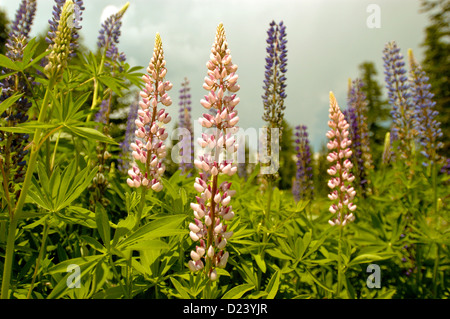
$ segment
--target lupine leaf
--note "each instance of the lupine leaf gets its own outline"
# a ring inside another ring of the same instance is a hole
[[[278,270],[276,270],[276,271],[272,276],[265,290],[268,294],[266,297],[266,299],[274,299],[278,291],[280,280],[281,272]]]
[[[222,299],[240,299],[243,295],[243,294],[252,289],[254,289],[255,286],[251,284],[242,284],[231,289],[225,293]]]
[[[23,93],[19,94],[15,93],[15,94],[9,97],[0,103],[0,114],[1,114],[5,111],[12,105],[22,96],[23,96]]]

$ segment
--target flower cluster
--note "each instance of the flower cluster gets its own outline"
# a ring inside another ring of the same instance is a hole
[[[286,87],[287,57],[287,51],[286,46],[287,42],[286,35],[286,27],[282,21],[278,24],[273,20],[267,32],[267,47],[266,49],[264,85],[263,84],[264,93],[262,97],[264,109],[263,120],[267,122],[267,134],[261,137],[260,143],[260,147],[266,151],[267,155],[262,161],[262,165],[264,170],[268,169],[271,173],[274,167],[279,168],[279,157],[272,148],[272,136],[277,129],[277,143],[279,144],[282,134],[282,125],[285,107],[284,101],[287,96],[285,91]],[[275,173],[268,174],[264,174],[265,181],[261,185],[263,188],[268,181],[272,181],[277,179],[279,174]]]
[[[202,126],[213,130],[212,134],[202,134],[198,141],[202,148],[210,148],[212,152],[200,156],[198,160],[194,161],[195,166],[202,171],[195,180],[194,187],[201,195],[196,197],[196,203],[190,203],[195,215],[194,223],[190,224],[190,237],[199,244],[191,254],[191,259],[188,264],[189,270],[196,271],[205,268],[206,273],[212,281],[216,280],[218,276],[215,267],[224,268],[227,262],[229,253],[224,251],[225,246],[232,233],[228,231],[225,222],[233,218],[234,213],[230,204],[235,191],[230,190],[231,183],[225,181],[218,185],[218,174],[233,175],[238,170],[231,160],[221,158],[221,153],[233,154],[238,149],[233,135],[236,131],[236,125],[239,119],[235,106],[240,102],[235,93],[241,87],[236,83],[238,78],[236,65],[232,63],[232,59],[225,35],[225,31],[221,23],[217,29],[216,37],[211,49],[210,59],[207,63],[208,74],[205,78],[203,86],[209,93],[200,103],[207,109],[215,108],[217,112],[215,116],[205,112],[199,121]],[[201,259],[205,259],[206,267]],[[227,95],[227,91],[232,94]]]
[[[400,52],[400,50],[395,41],[387,43],[383,51],[384,55],[383,57],[384,63],[386,87],[388,91],[389,102],[392,107],[391,113],[393,121],[393,125],[391,131],[392,142],[399,141],[400,145],[398,151],[402,160],[406,160],[407,165],[411,166],[412,146],[416,132],[414,129],[414,107],[411,100],[411,94],[409,90],[410,87],[404,66],[403,56]]]
[[[283,112],[285,108],[284,104],[284,100],[287,96],[285,92],[286,84],[286,78],[285,74],[287,71],[286,27],[281,21],[278,25],[273,21],[271,21],[269,30],[267,31],[268,37],[266,41],[268,45],[266,49],[267,55],[266,59],[264,84],[263,88],[265,92],[263,96],[264,112],[263,119],[271,124],[271,127],[276,127],[281,128],[282,121],[284,116]]]
[[[313,176],[312,169],[311,152],[310,145],[308,137],[307,128],[305,125],[295,127],[296,133],[295,131],[296,141],[295,139],[296,148],[295,146],[297,160],[296,163],[297,168],[295,178],[292,189],[295,200],[298,201],[301,199],[312,199],[313,195]]]
[[[436,163],[441,158],[437,152],[439,149],[443,147],[443,143],[438,141],[443,135],[440,124],[436,119],[438,113],[434,108],[436,103],[432,100],[434,96],[430,91],[431,86],[428,82],[429,79],[424,71],[414,58],[412,50],[408,50],[408,55],[410,66],[410,78],[412,99],[415,107],[417,127],[419,143],[422,145],[423,149],[421,153],[426,157],[430,164]],[[427,166],[428,162],[424,160],[423,165]]]
[[[33,22],[36,10],[36,0],[22,0],[20,4],[19,8],[16,13],[15,18],[11,25],[11,30],[9,34],[5,44],[7,49],[6,56],[13,60],[17,61],[22,59],[23,47],[25,43],[23,42],[27,42],[29,33]]]
[[[78,31],[81,27],[80,23],[82,19],[82,14],[84,10],[83,1],[81,0],[73,0],[73,14],[72,18],[69,22],[69,27],[71,30],[71,37],[69,55],[70,57],[74,57],[76,55],[76,51],[78,47],[77,41],[79,37]],[[66,0],[55,0],[55,4],[53,7],[53,16],[49,23],[50,29],[45,39],[48,44],[54,44],[57,36],[58,26],[60,22],[61,17],[62,9],[65,4]]]
[[[358,184],[361,188],[363,194],[369,194],[371,191],[370,187],[369,172],[373,167],[369,138],[369,130],[367,124],[367,105],[366,96],[362,89],[364,85],[360,79],[356,79],[349,85],[348,102],[348,109],[343,112],[347,118],[350,126],[350,138],[352,141],[353,154],[352,159],[356,166],[355,176]]]
[[[180,142],[182,146],[180,150],[181,162],[179,167],[183,174],[192,169],[193,167],[192,161],[194,153],[193,136],[193,129],[191,119],[191,98],[190,91],[189,82],[186,77],[179,92],[180,94],[180,100],[179,104],[180,108],[179,113],[179,127],[185,129],[190,134],[187,136],[182,136]],[[188,150],[190,152],[189,156],[189,160],[185,163],[184,159]]]
[[[349,159],[352,155],[352,150],[348,147],[352,144],[349,138],[349,125],[339,107],[333,93],[330,91],[330,104],[329,115],[330,119],[328,123],[330,129],[325,136],[330,140],[327,146],[330,152],[326,159],[333,164],[326,172],[333,177],[329,180],[328,185],[333,191],[328,195],[329,199],[336,202],[330,206],[329,211],[333,214],[337,214],[336,218],[328,221],[332,226],[337,225],[344,226],[349,222],[353,221],[355,217],[352,212],[357,208],[352,202],[356,194],[356,192],[350,183],[356,178],[350,172],[353,165]],[[347,208],[351,212],[347,214]]]
[[[158,32],[156,36],[153,56],[147,69],[148,74],[145,74],[142,79],[145,83],[145,88],[139,93],[142,99],[139,103],[138,117],[135,121],[136,127],[135,133],[137,140],[131,144],[132,154],[136,162],[128,172],[130,177],[126,180],[130,187],[144,187],[151,188],[157,192],[161,191],[163,187],[162,183],[160,179],[164,172],[165,168],[163,161],[166,155],[166,147],[164,143],[169,134],[165,131],[164,125],[170,122],[171,118],[164,108],[158,109],[158,103],[166,107],[171,105],[172,101],[167,92],[172,88],[172,84],[168,81],[164,81],[167,72],[161,38]],[[140,168],[137,163],[142,164]]]
[[[99,49],[103,49],[107,58],[113,63],[118,62],[123,62],[127,59],[124,53],[119,53],[117,45],[121,34],[122,18],[129,6],[128,1],[118,12],[110,16],[103,22],[102,27],[99,32],[98,40],[97,45]],[[112,65],[106,61],[105,66],[112,68]]]
[[[48,61],[44,69],[44,73],[50,78],[53,78],[57,80],[61,79],[64,70],[67,64],[67,60],[71,51],[72,35],[73,29],[71,25],[73,21],[74,4],[72,0],[66,0],[61,12],[61,17],[58,24],[53,43],[49,45],[50,54],[48,56]]]

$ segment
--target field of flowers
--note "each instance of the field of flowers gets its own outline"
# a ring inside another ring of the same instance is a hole
[[[98,52],[79,52],[78,41],[84,7],[82,0],[56,0],[44,49],[30,34],[36,7],[36,0],[21,0],[0,61],[0,263],[1,299],[120,299],[363,299],[450,298],[449,162],[441,153],[444,139],[427,75],[410,50],[405,58],[394,40],[386,44],[383,52],[385,83],[388,93],[391,122],[380,157],[375,159],[369,140],[368,108],[362,79],[350,81],[347,101],[338,101],[330,91],[327,152],[320,157],[312,156],[307,125],[298,125],[292,133],[283,129],[288,65],[286,24],[273,21],[268,25],[266,65],[261,105],[267,125],[259,139],[257,165],[247,165],[245,153],[239,146],[239,69],[233,60],[223,23],[211,32],[210,58],[204,67],[204,99],[191,102],[189,79],[179,85],[170,82],[164,54],[164,37],[156,33],[153,53],[146,68],[130,66],[118,48],[121,24],[129,3],[105,20],[98,36]],[[291,189],[280,188],[283,144],[288,137],[294,142],[296,170]],[[119,108],[118,96],[135,95],[126,107],[128,122],[118,123],[113,114]],[[180,142],[170,146],[168,124],[176,118]],[[199,120],[191,120],[191,108],[204,108],[204,114]],[[194,125],[201,125],[201,134],[194,137]]]

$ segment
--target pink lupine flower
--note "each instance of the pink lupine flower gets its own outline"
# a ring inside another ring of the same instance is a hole
[[[190,203],[196,222],[190,224],[190,235],[191,239],[200,243],[191,253],[192,260],[188,262],[189,270],[196,271],[204,268],[211,281],[217,280],[218,276],[216,267],[225,268],[230,253],[224,251],[227,242],[233,233],[227,230],[226,222],[232,219],[235,214],[230,203],[235,191],[230,190],[231,183],[225,181],[218,185],[218,174],[225,174],[231,176],[236,173],[237,167],[232,161],[220,158],[220,154],[225,151],[229,154],[236,152],[237,148],[233,134],[239,119],[235,106],[239,103],[239,99],[234,93],[239,90],[237,70],[237,66],[233,64],[222,24],[220,24],[217,29],[215,41],[211,49],[210,59],[206,65],[208,69],[203,86],[208,93],[199,103],[207,110],[212,108],[216,110],[216,114],[204,113],[198,122],[204,127],[213,129],[213,134],[202,134],[198,141],[202,148],[211,149],[211,153],[204,154],[194,161],[194,165],[201,171],[195,180],[194,187],[200,194],[196,199],[196,203]],[[204,258],[205,264],[198,258]]]
[[[349,172],[353,166],[349,159],[353,153],[349,147],[352,141],[348,138],[349,132],[349,125],[339,107],[333,93],[330,91],[330,106],[329,113],[330,121],[328,122],[330,129],[326,135],[330,140],[327,146],[330,151],[327,159],[332,165],[327,171],[332,177],[328,182],[328,186],[333,190],[328,196],[330,200],[334,202],[328,210],[333,214],[337,214],[335,218],[329,221],[330,225],[339,225],[343,227],[349,222],[353,221],[355,217],[352,212],[357,208],[352,202],[356,194],[356,192],[350,183],[356,178]],[[347,214],[347,208],[351,212]]]
[[[165,108],[158,109],[158,103],[166,107],[171,105],[172,101],[166,92],[172,88],[172,84],[164,79],[167,72],[160,35],[156,33],[155,46],[152,58],[147,69],[148,74],[146,74],[141,78],[145,83],[145,88],[139,93],[142,99],[139,103],[140,108],[136,121],[135,119],[136,129],[135,133],[137,140],[130,145],[132,150],[132,155],[135,161],[132,167],[128,172],[129,177],[126,183],[131,187],[145,187],[150,188],[157,192],[161,191],[163,187],[160,179],[164,172],[165,168],[163,161],[166,155],[166,146],[163,142],[167,139],[168,134],[165,130],[164,125],[170,122],[171,118],[165,110]]]

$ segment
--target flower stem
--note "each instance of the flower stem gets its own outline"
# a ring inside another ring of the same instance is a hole
[[[339,230],[338,249],[338,271],[337,288],[336,297],[339,298],[341,290],[342,280],[342,263],[341,259],[342,249],[342,238],[343,226],[339,225]]]
[[[39,151],[39,144],[41,132],[41,129],[36,129],[33,140],[33,145],[31,149],[31,154],[29,159],[28,166],[25,176],[20,195],[13,213],[10,217],[10,222],[8,232],[7,243],[5,255],[4,267],[1,294],[0,299],[8,299],[12,267],[12,261],[14,253],[15,241],[15,236],[17,225],[22,213],[22,209],[31,183],[31,179],[34,172]],[[55,84],[55,79],[51,78],[48,85],[42,104],[38,119],[38,123],[44,123],[46,115],[51,92]]]
[[[48,226],[48,222],[47,217],[44,222],[43,235],[41,244],[38,256],[36,262],[36,264],[32,279],[29,290],[27,295],[27,299],[30,299],[39,268],[40,266],[40,262],[43,256],[46,245],[49,227]]]

